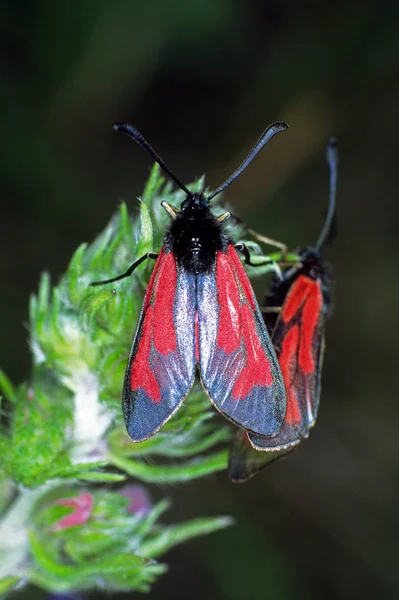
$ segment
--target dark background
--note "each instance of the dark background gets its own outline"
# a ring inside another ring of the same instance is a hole
[[[224,473],[186,486],[156,489],[153,494],[174,496],[173,519],[209,514],[232,514],[236,520],[236,527],[190,543],[168,554],[171,571],[154,586],[150,598],[241,600],[399,597],[398,348],[397,310],[399,299],[399,279],[397,266],[398,204],[399,4],[395,2],[228,0],[83,1],[3,1],[0,5],[0,181],[2,202],[0,261],[1,275],[0,364],[16,382],[28,377],[30,365],[26,328],[28,299],[44,269],[50,270],[56,282],[78,244],[91,239],[103,228],[122,197],[134,208],[152,163],[147,155],[110,128],[113,121],[133,121],[185,183],[206,172],[208,184],[214,187],[230,174],[268,123],[285,119],[291,127],[272,142],[225,195],[235,211],[257,229],[294,247],[316,241],[327,200],[329,179],[323,151],[328,137],[336,134],[339,144],[338,237],[326,254],[336,274],[335,313],[328,326],[322,402],[317,427],[294,455],[271,466],[246,485],[233,486]]]

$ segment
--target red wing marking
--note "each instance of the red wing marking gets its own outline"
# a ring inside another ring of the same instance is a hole
[[[152,343],[158,352],[164,355],[176,349],[176,337],[173,319],[173,301],[176,289],[176,281],[177,277],[175,261],[172,254],[166,254],[162,250],[151,278],[143,305],[147,308],[140,340],[135,360],[135,368],[131,370],[130,386],[132,391],[142,388],[154,402],[161,402],[161,391],[150,364],[149,359]],[[156,294],[159,279],[163,279],[162,294]]]
[[[308,435],[309,429],[314,423],[316,415],[320,388],[319,383],[320,351],[321,337],[323,333],[322,322],[322,298],[321,283],[319,279],[314,280],[306,275],[299,275],[290,288],[283,305],[281,316],[278,320],[272,338],[275,345],[287,393],[287,406],[284,420],[280,429],[276,435],[270,438],[255,436],[249,433],[249,439],[254,448],[268,452],[274,452],[294,447],[302,439]]]
[[[318,324],[323,302],[321,288],[315,281],[314,284],[303,308],[301,322],[302,325],[301,330],[302,336],[299,353],[299,366],[305,374],[312,373],[316,368],[313,355],[313,340],[315,329]]]
[[[240,344],[240,303],[239,290],[237,284],[228,256],[224,254],[221,254],[218,261],[218,267],[216,273],[216,282],[218,294],[218,301],[221,308],[219,319],[217,342],[218,347],[228,353],[238,349]]]
[[[147,310],[143,325],[142,333],[135,360],[135,368],[131,370],[130,386],[132,391],[142,388],[155,404],[161,401],[161,392],[160,387],[155,378],[154,373],[149,363],[149,359],[151,347],[151,343],[153,338],[153,329],[154,319],[153,317],[154,309],[151,304]]]
[[[299,339],[299,329],[298,325],[294,325],[288,332],[283,341],[279,360],[287,392],[287,407],[284,422],[290,425],[296,425],[300,423],[301,419],[301,413],[297,395],[295,389],[295,381],[297,362]]]
[[[199,362],[199,339],[198,320],[198,309],[195,313],[195,360],[198,365]]]
[[[154,285],[156,286],[160,278],[162,278],[162,289],[158,295],[154,307],[154,322],[156,325],[153,332],[153,336],[154,348],[159,352],[164,355],[176,350],[176,337],[175,326],[173,316],[173,304],[176,292],[177,273],[175,260],[171,253],[165,255],[157,274],[157,279]]]
[[[246,363],[243,367],[232,389],[232,398],[235,400],[241,400],[247,397],[253,387],[258,385],[263,386],[270,386],[274,383],[270,368],[270,362],[266,356],[257,332],[253,314],[247,304],[243,304],[241,310],[241,326],[244,343],[244,351],[247,357]]]
[[[307,276],[300,275],[293,284],[284,303],[281,318],[284,323],[289,323],[298,312],[305,301],[309,293],[313,283],[316,283]]]
[[[284,418],[286,397],[283,379],[276,355],[247,276],[236,251],[230,243],[226,252],[218,251],[216,258],[215,271],[198,275],[198,315],[199,361],[201,380],[211,400],[224,415],[242,427],[259,435],[271,436],[276,434]]]
[[[133,441],[143,441],[156,432],[170,417],[180,405],[189,391],[195,379],[196,349],[195,319],[196,307],[196,276],[177,265],[173,254],[162,249],[157,261],[148,287],[126,370],[123,391],[123,412],[128,433]]]

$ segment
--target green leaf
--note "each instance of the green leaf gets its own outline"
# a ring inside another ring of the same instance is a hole
[[[183,543],[192,538],[215,532],[215,531],[232,525],[234,521],[229,517],[219,517],[217,518],[202,518],[194,519],[183,524],[169,527],[163,530],[160,534],[156,535],[148,541],[142,544],[141,551],[144,556],[155,558],[176,545]]]
[[[113,288],[107,287],[100,289],[92,287],[85,295],[81,304],[81,309],[86,316],[90,319],[94,319],[99,310],[107,303],[114,300],[116,292]]]
[[[58,477],[68,478],[79,477],[86,474],[86,475],[91,472],[95,473],[94,469],[95,469],[107,466],[110,462],[107,460],[100,460],[102,461],[84,462],[86,463],[67,464],[63,465],[60,469],[53,471],[53,476]]]
[[[151,531],[161,515],[169,509],[171,505],[171,503],[168,499],[164,499],[156,504],[146,516],[144,516],[138,526],[136,533],[138,536],[143,537],[151,533]]]
[[[39,285],[38,306],[38,311],[43,315],[47,310],[49,302],[50,288],[50,275],[45,272],[42,275],[41,280]]]
[[[79,280],[85,273],[84,260],[88,246],[87,243],[82,243],[77,249],[73,255],[68,267],[68,290],[70,299],[73,304],[78,305],[81,293],[81,287],[79,284]]]
[[[29,535],[30,548],[33,558],[42,569],[49,572],[53,575],[67,580],[74,577],[76,574],[76,570],[74,566],[60,563],[55,560],[54,555],[47,550],[46,545],[42,542],[37,534],[30,530]]]
[[[140,202],[140,234],[135,253],[135,257],[136,259],[140,258],[153,249],[153,232],[152,223],[149,210],[145,202]],[[143,266],[139,266],[136,271],[136,276],[144,286],[148,283],[148,277],[146,274],[147,269],[145,269],[146,262],[150,261],[144,261]]]
[[[88,471],[81,473],[77,474],[77,478],[82,481],[95,482],[99,483],[102,482],[104,483],[109,482],[122,482],[126,480],[126,476],[121,474],[113,473],[109,473],[101,471]]]
[[[146,559],[133,554],[127,556],[121,553],[111,556],[101,557],[91,561],[82,566],[78,565],[65,564],[55,560],[54,555],[47,551],[47,547],[40,540],[36,533],[30,531],[29,536],[30,546],[33,557],[42,569],[60,577],[64,576],[67,578],[78,577],[84,574],[104,575],[108,572],[122,571],[132,569],[137,569],[145,563]]]
[[[11,421],[10,442],[10,454],[7,466],[8,473],[17,482],[27,486],[39,485],[49,479],[56,470],[67,465],[69,460],[65,454],[68,444],[66,437],[67,430],[72,421],[72,405],[70,392],[58,384],[52,372],[44,368],[39,368],[30,387],[22,386],[17,391],[17,399]]]
[[[227,469],[227,451],[225,450],[209,456],[197,458],[193,460],[171,465],[155,465],[135,460],[131,460],[111,455],[111,460],[114,465],[124,471],[129,475],[146,482],[159,483],[181,483],[186,482],[223,470]]]
[[[142,201],[149,207],[154,203],[155,195],[159,191],[161,186],[163,182],[163,179],[159,165],[155,162],[151,170],[150,176],[146,184],[142,198]]]
[[[14,387],[11,381],[8,377],[3,370],[0,369],[0,390],[8,401],[13,404],[16,404],[17,400],[17,395]]]
[[[164,572],[166,568],[162,565],[157,565],[142,557],[127,551],[123,552],[107,553],[103,556],[92,559],[83,564],[68,564],[62,563],[60,558],[51,553],[35,533],[31,531],[29,537],[32,556],[38,568],[29,570],[28,574],[31,580],[51,591],[68,591],[99,586],[111,589],[127,589],[148,590],[149,583],[153,582],[156,576]]]
[[[145,202],[140,202],[140,239],[137,246],[136,251],[136,257],[139,258],[146,253],[152,250],[153,242],[153,232],[152,223],[149,210]]]
[[[0,596],[2,596],[10,592],[17,587],[17,586],[21,580],[21,578],[17,576],[9,576],[0,579]]]
[[[149,508],[149,500],[143,503],[143,512],[131,513],[132,503],[115,485],[131,477],[150,483],[181,483],[224,470],[227,464],[226,442],[230,439],[230,427],[215,412],[198,382],[182,406],[157,435],[139,444],[132,443],[125,430],[120,404],[125,366],[153,264],[143,265],[128,278],[112,285],[91,287],[90,282],[112,278],[124,272],[136,258],[151,250],[160,248],[169,217],[160,204],[165,201],[178,208],[186,196],[182,190],[174,191],[170,182],[164,183],[159,167],[154,165],[138,208],[132,218],[123,202],[103,231],[92,243],[79,246],[58,286],[52,286],[49,273],[43,274],[37,294],[30,299],[30,325],[33,360],[31,381],[16,387],[0,371],[0,389],[10,404],[8,417],[0,432],[4,488],[0,504],[10,509],[0,521],[0,530],[25,541],[29,530],[30,563],[25,555],[28,550],[24,541],[19,553],[10,559],[9,576],[21,575],[21,582],[32,582],[47,590],[58,593],[98,588],[105,590],[147,591],[167,566],[149,560],[170,548],[193,537],[214,531],[229,524],[227,518],[199,519],[165,527],[160,520],[170,504],[166,498]],[[77,519],[56,528],[62,518],[79,510],[84,512]],[[79,500],[84,492],[94,500],[85,514]],[[204,190],[202,178],[187,187],[194,192]],[[19,502],[24,508],[22,518],[10,518]],[[16,580],[5,578],[4,589]],[[260,248],[255,253],[263,260]]]

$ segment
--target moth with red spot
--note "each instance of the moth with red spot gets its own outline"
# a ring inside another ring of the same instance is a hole
[[[278,433],[270,438],[240,431],[236,431],[231,447],[229,461],[229,475],[235,481],[244,481],[267,464],[291,452],[300,441],[308,436],[310,428],[315,424],[319,404],[321,387],[321,375],[324,347],[324,328],[325,320],[329,315],[331,304],[331,276],[328,268],[322,259],[321,253],[330,232],[335,213],[336,184],[338,159],[335,140],[331,139],[327,147],[327,160],[330,171],[330,194],[328,214],[316,245],[299,251],[300,265],[291,267],[283,274],[282,279],[275,277],[266,298],[264,312],[265,323],[270,331],[285,383],[287,398],[286,414]],[[276,307],[281,307],[280,312],[275,312]]]
[[[255,435],[274,436],[280,428],[286,411],[286,396],[282,373],[261,313],[238,253],[242,253],[247,264],[252,264],[250,253],[244,244],[234,245],[224,231],[223,221],[230,216],[229,211],[217,217],[210,211],[210,201],[230,185],[248,165],[264,145],[276,134],[287,129],[286,123],[275,123],[267,128],[239,168],[210,195],[190,192],[177,178],[137,129],[127,124],[116,124],[113,128],[123,131],[145,149],[186,195],[180,210],[161,202],[171,220],[159,254],[149,253],[136,260],[124,274],[91,285],[110,283],[130,276],[138,265],[148,258],[157,259],[149,282],[126,370],[123,391],[123,412],[128,433],[133,441],[140,442],[155,434],[180,406],[192,387],[197,371],[209,399],[226,418]]]

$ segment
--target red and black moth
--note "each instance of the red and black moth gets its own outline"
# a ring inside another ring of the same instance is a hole
[[[328,213],[318,240],[314,247],[308,247],[299,251],[300,264],[292,266],[284,272],[282,279],[277,277],[273,279],[265,300],[264,319],[272,338],[283,376],[287,395],[286,413],[282,424],[276,435],[267,438],[248,432],[236,431],[230,450],[229,465],[229,475],[235,481],[244,481],[266,465],[291,452],[300,441],[308,436],[310,428],[315,424],[319,404],[321,388],[321,376],[324,348],[324,333],[325,319],[329,316],[331,304],[331,276],[328,268],[322,259],[321,253],[330,232],[335,213],[336,184],[338,160],[335,139],[330,139],[327,148],[327,160],[330,171],[330,192]],[[280,312],[275,312],[276,307],[281,307]]]
[[[275,123],[266,129],[240,167],[210,195],[190,192],[177,178],[137,129],[127,124],[115,124],[114,129],[123,131],[145,149],[186,195],[179,210],[165,202],[161,203],[171,219],[159,254],[149,253],[136,260],[124,274],[91,285],[110,283],[130,276],[138,265],[148,258],[156,260],[147,290],[127,366],[123,389],[123,412],[128,433],[133,441],[140,442],[156,433],[179,407],[191,389],[197,373],[210,400],[225,417],[254,435],[273,436],[279,431],[286,412],[286,394],[281,370],[268,332],[238,252],[242,253],[247,264],[252,264],[250,253],[244,244],[234,244],[224,231],[223,221],[230,216],[229,211],[217,217],[210,211],[210,201],[234,181],[262,148],[274,135],[287,129],[286,123]]]

